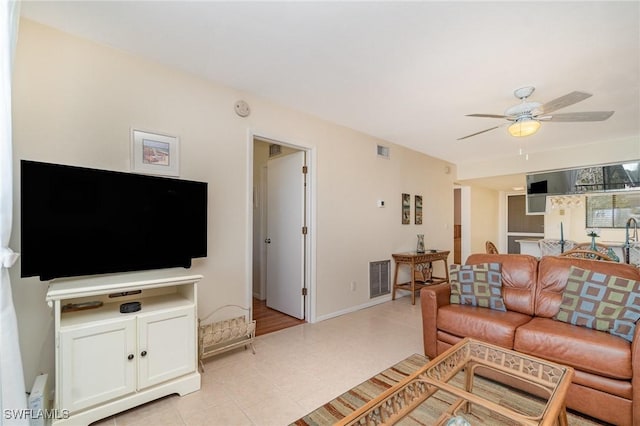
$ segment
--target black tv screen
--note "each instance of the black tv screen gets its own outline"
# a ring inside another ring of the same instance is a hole
[[[57,278],[178,267],[190,268],[192,258],[207,257],[207,183],[176,179],[22,160],[21,165],[21,277],[39,276],[42,281]]]
[[[544,180],[543,181],[533,182],[530,183],[530,186],[528,192],[530,194],[546,194],[548,191],[547,187],[548,188],[547,182],[548,181]]]

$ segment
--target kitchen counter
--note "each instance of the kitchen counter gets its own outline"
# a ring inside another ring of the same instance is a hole
[[[520,245],[520,254],[528,254],[534,256],[538,258],[541,256],[540,250],[538,244],[538,239],[525,239],[516,240]],[[602,241],[596,240],[597,243],[609,247],[611,247],[619,258],[621,262],[624,262],[624,242],[616,241]],[[581,244],[590,243],[590,240],[585,242],[578,242]]]

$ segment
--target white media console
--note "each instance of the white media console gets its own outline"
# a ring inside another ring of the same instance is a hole
[[[186,269],[172,269],[69,279],[55,279],[49,285],[46,300],[53,309],[55,320],[55,385],[54,410],[70,414],[66,417],[53,420],[54,425],[85,425],[152,400],[174,393],[184,395],[200,389],[200,375],[197,369],[197,284],[203,277],[199,275],[184,275]],[[121,304],[140,301],[140,311],[121,314]]]

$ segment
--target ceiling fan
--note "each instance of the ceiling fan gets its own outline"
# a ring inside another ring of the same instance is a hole
[[[504,115],[492,114],[468,114],[467,117],[498,118],[502,118],[512,122],[507,129],[512,136],[519,137],[529,136],[537,132],[543,121],[562,122],[576,122],[603,121],[613,115],[614,111],[597,111],[550,114],[556,111],[584,100],[592,96],[588,93],[575,91],[543,104],[527,100],[536,88],[530,86],[514,90],[514,96],[523,102],[506,110]],[[462,140],[496,129],[504,125],[499,125],[456,139]]]

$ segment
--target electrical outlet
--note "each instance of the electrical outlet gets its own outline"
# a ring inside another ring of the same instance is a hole
[[[351,281],[350,286],[351,291],[356,291],[356,281]]]

